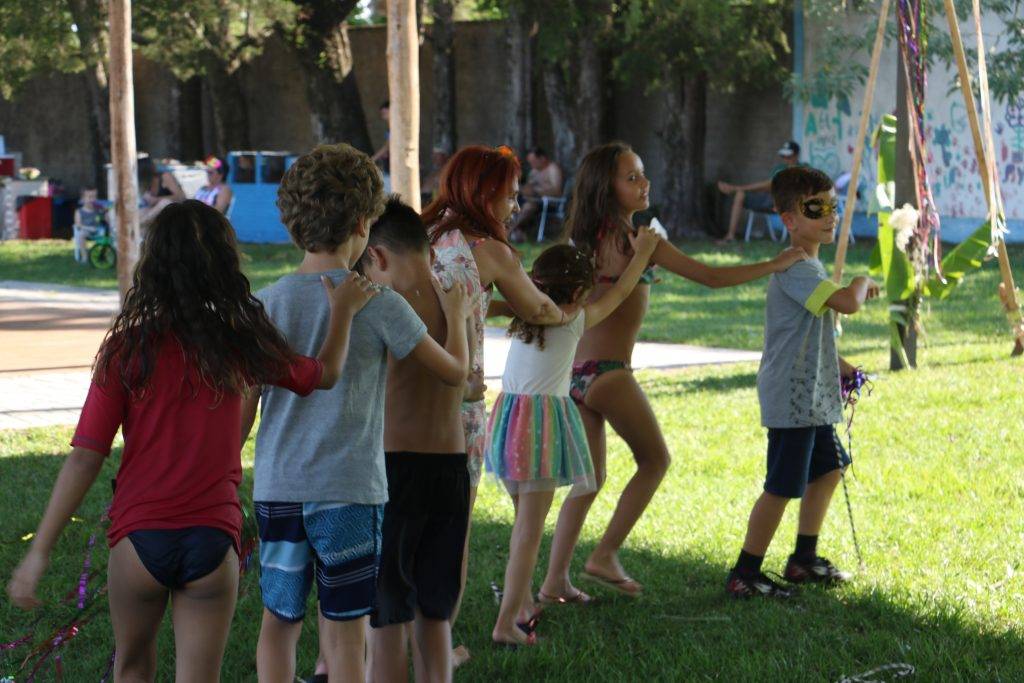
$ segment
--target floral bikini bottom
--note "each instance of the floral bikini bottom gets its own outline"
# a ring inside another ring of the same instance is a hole
[[[623,369],[631,370],[630,366],[623,361],[611,360],[587,360],[573,363],[570,390],[570,395],[574,401],[580,404],[584,404],[586,394],[596,379],[607,372]]]

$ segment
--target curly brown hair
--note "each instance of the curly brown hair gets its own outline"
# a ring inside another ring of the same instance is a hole
[[[550,247],[540,254],[534,262],[530,272],[531,279],[540,291],[546,294],[555,304],[572,304],[579,290],[586,291],[594,285],[594,265],[585,252],[574,246],[566,244],[559,244]],[[539,348],[544,349],[544,326],[529,323],[517,317],[512,320],[508,330],[508,335],[529,344],[536,340]]]
[[[279,331],[269,319],[261,302],[252,295],[249,282],[241,271],[233,227],[219,211],[199,201],[189,200],[164,207],[148,228],[142,254],[121,311],[106,336],[96,357],[95,376],[102,383],[111,371],[134,400],[143,397],[155,367],[158,348],[171,336],[181,345],[187,366],[196,369],[199,380],[218,395],[241,393],[249,387],[278,380],[285,375],[294,354]]]
[[[346,143],[329,145],[320,145],[297,159],[284,175],[278,190],[277,204],[281,219],[297,246],[307,252],[333,252],[350,237],[360,219],[364,219],[367,227],[383,212],[385,201],[382,176],[370,157]]]

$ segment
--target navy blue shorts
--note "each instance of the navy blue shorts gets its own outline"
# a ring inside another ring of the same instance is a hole
[[[256,501],[255,508],[260,541],[261,589],[264,607],[280,619],[289,622],[302,621],[305,615],[307,598],[315,575],[320,611],[328,620],[341,621],[354,619],[370,614],[374,602],[376,577],[381,548],[381,520],[384,506],[337,503],[301,503]]]
[[[835,470],[844,468],[852,462],[837,436],[833,425],[791,428],[768,428],[767,471],[764,487],[766,492],[785,498],[802,498],[807,484]]]
[[[766,213],[774,212],[774,201],[770,193],[764,192],[752,192],[745,195],[744,202],[744,207],[750,210]]]
[[[128,537],[146,570],[162,585],[169,590],[176,590],[213,572],[222,564],[228,551],[234,547],[233,537],[219,529],[202,525],[179,529],[138,530],[129,533]]]

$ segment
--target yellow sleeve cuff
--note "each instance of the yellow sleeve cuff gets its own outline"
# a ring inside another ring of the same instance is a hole
[[[827,300],[837,291],[842,288],[831,280],[826,279],[820,282],[808,298],[804,305],[806,309],[816,316],[821,316],[827,309]]]

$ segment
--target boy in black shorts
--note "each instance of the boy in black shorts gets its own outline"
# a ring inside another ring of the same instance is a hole
[[[407,672],[405,625],[414,621],[414,634],[425,672],[417,672],[417,680],[451,680],[451,638],[449,618],[459,594],[462,556],[468,522],[469,480],[464,432],[460,412],[464,389],[443,384],[415,360],[390,358],[388,363],[384,438],[389,495],[382,527],[382,550],[372,627],[369,671],[371,680],[406,680]],[[429,239],[417,212],[392,197],[380,219],[371,227],[368,245],[360,263],[365,274],[376,283],[390,287],[403,296],[426,324],[429,335],[443,342],[449,333],[434,285]]]
[[[763,492],[751,511],[746,537],[737,562],[727,577],[726,591],[736,597],[764,596],[789,597],[793,590],[771,580],[761,570],[761,564],[790,499],[801,498],[797,543],[783,574],[790,583],[818,582],[828,585],[843,582],[851,578],[817,553],[818,535],[842,470],[851,462],[835,433],[834,424],[843,420],[839,376],[852,376],[854,368],[838,356],[835,344],[833,311],[853,315],[866,300],[878,295],[878,286],[866,276],[855,277],[846,288],[831,281],[818,257],[819,245],[833,242],[837,220],[835,195],[831,179],[819,170],[795,166],[778,172],[770,184],[774,201],[794,246],[803,248],[810,257],[771,277],[767,288],[765,344],[757,381],[763,426],[768,428],[767,472]]]

